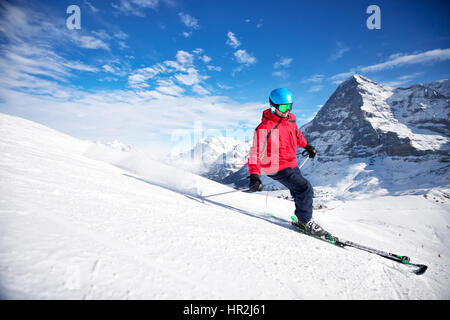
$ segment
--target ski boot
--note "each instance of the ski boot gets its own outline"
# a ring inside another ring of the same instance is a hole
[[[328,240],[334,239],[333,238],[330,233],[325,230],[317,223],[311,219],[306,223],[301,222],[297,218],[296,223],[297,227],[303,232],[310,235]]]

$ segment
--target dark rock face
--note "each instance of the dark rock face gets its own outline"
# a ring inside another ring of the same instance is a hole
[[[404,89],[394,89],[386,87],[359,75],[354,75],[340,85],[312,121],[301,128],[302,132],[309,141],[320,148],[322,161],[332,161],[338,157],[357,158],[371,157],[375,156],[414,157],[432,153],[444,155],[448,153],[448,148],[423,148],[419,146],[428,139],[423,134],[441,133],[447,138],[450,132],[449,113],[450,109],[448,98],[436,91],[424,85],[417,85]],[[420,131],[415,129],[426,129],[430,132]]]

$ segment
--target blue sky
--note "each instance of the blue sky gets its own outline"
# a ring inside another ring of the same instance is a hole
[[[449,78],[450,62],[449,1],[276,1],[124,0],[102,1],[72,0],[68,1],[6,1],[0,2],[0,73],[0,111],[33,120],[80,138],[95,140],[118,140],[132,145],[167,148],[177,142],[182,134],[192,134],[195,126],[202,128],[204,134],[227,134],[240,139],[248,138],[259,121],[271,90],[278,87],[286,87],[293,92],[295,100],[293,112],[297,115],[299,127],[311,119],[341,82],[355,72],[379,82],[396,87],[405,87],[411,84]],[[79,5],[81,12],[81,29],[68,30],[66,8],[71,5]],[[377,5],[381,10],[381,30],[368,30],[366,22],[370,15],[365,12],[369,5]]]

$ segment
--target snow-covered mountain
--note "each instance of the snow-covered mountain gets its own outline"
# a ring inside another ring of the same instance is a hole
[[[424,156],[434,154],[449,155],[450,116],[450,104],[448,98],[438,92],[423,85],[415,85],[405,89],[393,89],[379,84],[360,75],[355,75],[341,84],[319,111],[313,120],[301,128],[305,136],[309,138],[310,142],[320,149],[321,155],[318,161],[334,161],[339,158],[360,158],[378,156],[403,157],[416,157],[416,161],[422,161]]]
[[[450,81],[447,79],[441,79],[443,80],[439,80],[435,81],[425,84],[425,86],[434,90],[447,97],[450,97]]]
[[[202,139],[190,150],[168,159],[167,162],[190,170],[190,171],[208,178],[219,182],[231,174],[237,171],[246,163],[250,147],[250,143],[240,141],[230,137],[217,136],[209,136]]]
[[[340,85],[316,115],[313,120],[300,128],[307,140],[316,147],[318,154],[316,158],[305,165],[303,172],[319,190],[332,190],[339,194],[350,190],[384,194],[394,192],[432,188],[438,186],[445,186],[449,185],[450,139],[450,106],[448,94],[449,80],[441,80],[426,84],[417,84],[407,88],[394,89],[377,83],[360,75],[354,75]],[[227,177],[223,182],[238,187],[244,187],[247,183],[247,166]],[[267,178],[263,180],[269,190],[278,186]]]
[[[449,194],[435,189],[425,195],[386,196],[367,200],[335,200],[326,202],[326,210],[315,211],[315,221],[337,235],[373,247],[410,256],[412,260],[429,266],[428,272],[420,276],[407,272],[401,264],[355,249],[344,250],[293,231],[288,220],[294,210],[293,202],[259,194],[235,193],[208,198],[200,196],[232,190],[224,185],[150,159],[145,153],[115,149],[116,155],[104,155],[104,148],[94,143],[78,140],[27,120],[0,114],[0,280],[0,298],[5,299],[446,299],[450,297]]]

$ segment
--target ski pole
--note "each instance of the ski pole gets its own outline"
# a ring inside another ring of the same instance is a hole
[[[244,189],[240,189],[226,192],[220,193],[204,196],[201,198],[206,198],[214,196],[226,194],[242,191],[246,191],[250,190],[250,188],[246,188]]]
[[[251,189],[249,188],[243,188],[245,189],[240,189],[226,192],[220,193],[204,196],[202,197],[205,198],[206,198],[214,196],[226,194],[242,191],[248,191]],[[299,169],[308,161],[309,157],[307,157],[302,163],[299,167]]]
[[[305,163],[306,163],[309,158],[308,156],[302,163],[299,167],[300,170]]]

